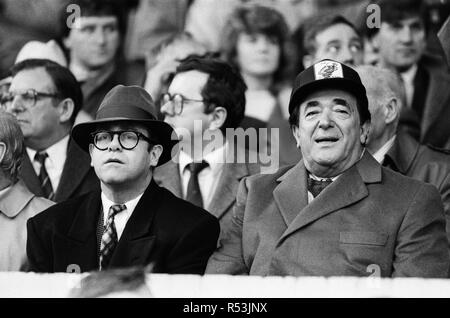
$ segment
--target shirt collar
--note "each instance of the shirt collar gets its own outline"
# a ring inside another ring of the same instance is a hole
[[[203,159],[205,161],[208,163],[210,169],[214,172],[220,171],[221,167],[225,163],[226,159],[226,155],[228,154],[228,141],[226,141],[224,145],[220,147],[205,155]],[[184,151],[180,151],[179,162],[180,172],[182,175],[185,170],[186,166],[194,161],[192,157]]]
[[[70,136],[68,134],[60,140],[46,149],[41,151],[45,151],[48,155],[48,158],[53,166],[57,167],[58,170],[62,170],[64,165],[67,154],[68,145]],[[37,151],[33,149],[27,147],[26,149],[28,154],[31,161],[33,161]]]
[[[130,215],[132,214],[142,196],[144,192],[139,195],[135,198],[129,201],[122,203],[116,203],[107,198],[107,197],[102,191],[101,196],[104,218],[105,222],[108,219],[108,215],[110,207],[114,205],[120,204],[124,204],[126,207],[126,212]]]
[[[0,212],[11,218],[15,217],[28,203],[34,196],[26,187],[23,182],[24,181],[19,180],[16,184],[10,186],[0,191]]]
[[[384,160],[386,155],[393,145],[396,137],[396,135],[395,135],[389,139],[384,145],[373,154],[373,156],[376,160],[378,162],[381,164],[382,164]]]
[[[418,68],[417,64],[414,64],[414,65],[407,70],[407,71],[400,73],[401,76],[404,82],[411,83],[412,83],[414,79]]]

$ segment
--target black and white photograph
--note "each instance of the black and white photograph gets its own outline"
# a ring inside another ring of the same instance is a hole
[[[121,298],[146,299],[160,314],[250,317],[290,312],[309,300],[318,308],[337,303],[336,298],[346,301],[347,311],[355,300],[435,298],[450,298],[450,0],[0,0],[0,297],[16,301],[34,298],[33,305],[58,299],[68,305],[76,298],[115,298],[121,308]]]

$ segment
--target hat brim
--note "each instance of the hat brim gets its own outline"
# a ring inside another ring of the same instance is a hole
[[[295,107],[299,106],[304,100],[307,96],[316,91],[326,89],[326,88],[341,89],[354,95],[363,105],[359,105],[364,108],[368,108],[368,102],[364,86],[360,85],[351,80],[343,78],[324,78],[326,79],[316,80],[306,84],[292,94],[289,105],[289,113],[291,114]]]
[[[157,166],[159,166],[169,161],[179,151],[175,147],[179,141],[178,137],[174,129],[168,124],[159,120],[140,120],[124,118],[107,118],[78,124],[73,127],[71,134],[76,143],[85,151],[89,154],[89,146],[92,142],[91,133],[97,130],[100,125],[110,123],[136,123],[147,127],[152,135],[157,139],[158,143],[163,146],[163,151],[159,159]]]

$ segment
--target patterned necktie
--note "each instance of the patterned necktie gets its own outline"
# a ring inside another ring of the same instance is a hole
[[[330,184],[333,182],[331,179],[321,180],[315,180],[309,177],[308,180],[308,191],[311,192],[314,197],[317,197],[323,189],[324,189]]]
[[[195,162],[186,165],[190,172],[190,178],[188,184],[187,191],[186,200],[200,207],[203,207],[203,201],[199,185],[198,176],[201,170],[202,170],[208,166],[208,163],[205,161],[195,163]]]
[[[36,152],[36,154],[34,160],[38,162],[40,165],[40,172],[38,177],[41,184],[41,187],[43,191],[45,199],[46,198],[52,200],[54,199],[54,192],[45,166],[45,162],[49,155],[45,152]]]
[[[119,205],[112,205],[109,210],[108,215],[107,223],[101,239],[100,248],[99,270],[107,268],[109,264],[111,257],[118,242],[118,238],[114,221],[115,215],[122,211],[126,209],[126,206],[123,204]]]

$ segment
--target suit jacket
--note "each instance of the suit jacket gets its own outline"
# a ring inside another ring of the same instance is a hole
[[[256,163],[226,163],[224,166],[215,190],[209,207],[204,207],[213,215],[220,220],[221,232],[222,234],[231,221],[232,209],[236,200],[236,196],[240,180],[243,178],[260,172],[260,166]],[[156,168],[154,175],[155,181],[161,186],[166,188],[179,198],[182,198],[182,186],[179,165],[171,160],[165,164]]]
[[[15,271],[26,270],[28,264],[26,254],[26,242],[27,238],[26,225],[27,220],[42,211],[54,204],[53,202],[44,198],[37,197],[28,190],[22,181],[19,180],[16,184],[12,185],[7,191],[0,196],[0,271]]]
[[[403,133],[398,133],[395,142],[387,154],[383,164],[391,169],[414,179],[434,185],[438,190],[441,196],[444,205],[444,209],[447,221],[447,235],[450,242],[450,154],[432,149],[428,146],[422,145],[408,135]]]
[[[66,161],[65,161],[59,185],[55,192],[55,196],[54,200],[57,202],[61,202],[73,197],[81,195],[91,191],[100,189],[99,181],[93,169],[90,165],[90,156],[85,152],[71,139],[70,140],[68,146]],[[23,160],[21,169],[19,175],[31,192],[38,196],[44,196],[41,184],[35,171],[28,155],[25,155]]]
[[[307,173],[303,160],[291,168],[283,168],[273,175],[257,175],[243,179],[240,185],[233,217],[233,226],[221,242],[221,246],[210,258],[206,272],[234,274],[311,276],[368,276],[374,273],[383,277],[413,276],[418,277],[447,277],[450,262],[442,203],[435,187],[403,176],[380,166],[367,151],[361,160],[341,175],[308,204],[307,193]]]
[[[449,122],[450,114],[450,76],[445,63],[431,57],[425,55],[418,64],[418,68],[414,82],[415,90],[413,98],[413,107],[421,107],[420,116],[404,106],[402,110],[400,118],[400,128],[407,126],[409,131],[413,131],[412,135],[416,135],[421,143],[425,144],[429,143],[438,147],[450,149],[450,126]]]
[[[187,202],[177,198],[167,190],[159,187],[152,181],[142,196],[127,223],[110,261],[109,268],[146,265],[153,262],[153,272],[161,273],[203,274],[208,259],[215,248],[220,230],[217,219],[205,211]],[[27,250],[31,270],[37,272],[66,272],[69,265],[76,264],[82,272],[97,270],[99,265],[99,249],[96,232],[101,209],[101,195],[99,191],[95,191],[78,198],[66,201],[50,208],[28,221],[27,226],[28,233]]]

